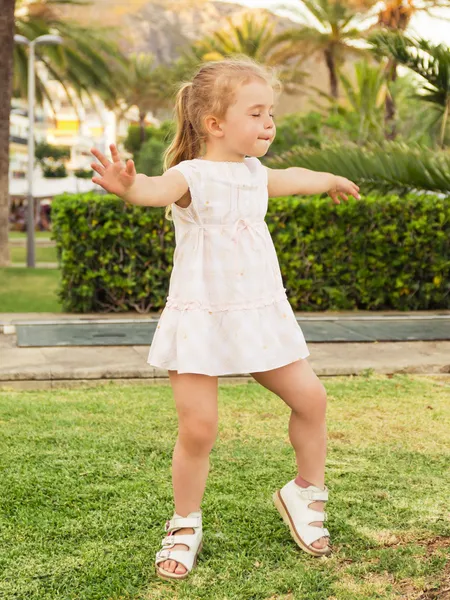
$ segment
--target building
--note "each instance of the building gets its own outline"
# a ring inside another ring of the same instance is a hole
[[[107,109],[101,100],[93,94],[95,106],[91,105],[90,101],[83,104],[71,93],[75,107],[70,104],[63,86],[57,81],[49,79],[42,64],[38,62],[36,66],[39,73],[39,77],[43,80],[52,99],[53,108],[45,98],[43,108],[35,106],[35,121],[34,130],[36,143],[44,141],[52,145],[65,146],[70,147],[70,160],[65,163],[69,176],[77,169],[89,169],[93,158],[89,151],[93,146],[108,154],[109,143],[118,143],[126,137],[129,124],[138,122],[138,112],[136,107],[131,107],[119,124],[114,112]],[[13,99],[10,121],[10,165],[9,174],[11,194],[14,195],[14,188],[23,189],[23,185],[13,183],[27,178],[28,152],[28,120],[27,99]],[[159,125],[159,121],[149,115],[148,123]],[[42,186],[42,176],[38,164],[35,170]]]

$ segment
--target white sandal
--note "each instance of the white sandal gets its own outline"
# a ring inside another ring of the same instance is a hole
[[[330,536],[328,529],[310,524],[311,522],[327,520],[327,513],[309,508],[310,504],[315,501],[327,501],[329,490],[325,485],[323,489],[313,485],[303,488],[299,486],[292,480],[279,490],[273,494],[273,501],[278,511],[289,528],[293,538],[301,549],[315,556],[322,556],[331,554],[332,551],[329,545],[322,549],[314,548],[311,544],[321,538]]]
[[[170,580],[177,579],[185,579],[196,564],[198,556],[202,548],[202,512],[201,511],[191,512],[187,517],[183,517],[175,513],[171,520],[166,521],[165,530],[169,534],[162,540],[162,549],[156,553],[155,565],[157,574],[164,579]],[[167,571],[158,565],[167,560],[173,560],[182,565],[187,569],[185,573],[177,573]],[[194,529],[194,534],[173,535],[175,531],[182,528],[190,528]],[[185,544],[189,549],[170,550],[175,544]]]

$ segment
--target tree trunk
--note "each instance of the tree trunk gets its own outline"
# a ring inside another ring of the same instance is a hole
[[[386,94],[385,105],[385,138],[388,140],[394,140],[397,134],[395,118],[396,116],[396,107],[395,102],[389,91],[389,83],[394,82],[397,78],[397,61],[390,59],[386,68],[386,77],[388,88],[388,93]]]
[[[338,80],[337,75],[336,62],[332,46],[327,48],[326,48],[324,52],[326,65],[329,72],[330,90],[331,94],[333,98],[338,99]]]
[[[15,0],[0,0],[0,121],[0,266],[7,266],[9,262],[8,232],[9,226],[9,153],[10,119],[12,89],[14,30],[14,18]]]

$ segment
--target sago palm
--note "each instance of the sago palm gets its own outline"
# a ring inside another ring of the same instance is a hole
[[[327,171],[339,174],[357,182],[364,194],[373,189],[402,193],[415,190],[426,190],[450,194],[450,155],[442,150],[434,150],[419,144],[392,142],[385,142],[381,144],[370,144],[362,147],[352,143],[346,144],[330,144],[319,149],[296,146],[281,155],[267,161],[267,166],[277,168],[282,167],[299,166],[318,171]]]
[[[348,108],[344,104],[341,108],[341,113],[345,114],[347,118],[356,120],[358,134],[357,143],[365,143],[369,138],[376,139],[382,138],[383,132],[383,109],[386,96],[388,92],[383,70],[377,66],[373,67],[366,61],[362,61],[355,64],[355,75],[353,83],[344,73],[339,74],[344,90]]]

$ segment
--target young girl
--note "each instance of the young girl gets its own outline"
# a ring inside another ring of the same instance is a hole
[[[202,545],[202,512],[200,507],[209,471],[209,456],[217,435],[217,396],[219,375],[250,373],[255,380],[281,398],[290,407],[289,436],[296,455],[298,475],[273,494],[273,501],[299,547],[316,557],[330,554],[329,533],[323,526],[328,489],[324,484],[326,449],[326,391],[306,359],[310,351],[287,298],[273,242],[265,221],[269,197],[328,193],[336,204],[351,195],[359,199],[358,186],[344,178],[301,168],[269,169],[258,160],[266,154],[275,136],[274,93],[280,90],[279,82],[263,66],[245,57],[203,64],[191,82],[182,85],[176,98],[177,132],[165,156],[165,173],[152,178],[136,172],[132,159],[123,164],[115,145],[111,145],[112,163],[94,148],[91,152],[100,162],[91,165],[100,176],[91,180],[132,204],[166,208],[166,216],[173,215],[176,243],[168,298],[150,347],[148,364],[168,370],[179,420],[178,437],[174,449],[172,467],[175,513],[166,523],[162,549],[156,555],[156,574],[165,579],[185,579],[194,567]]]

